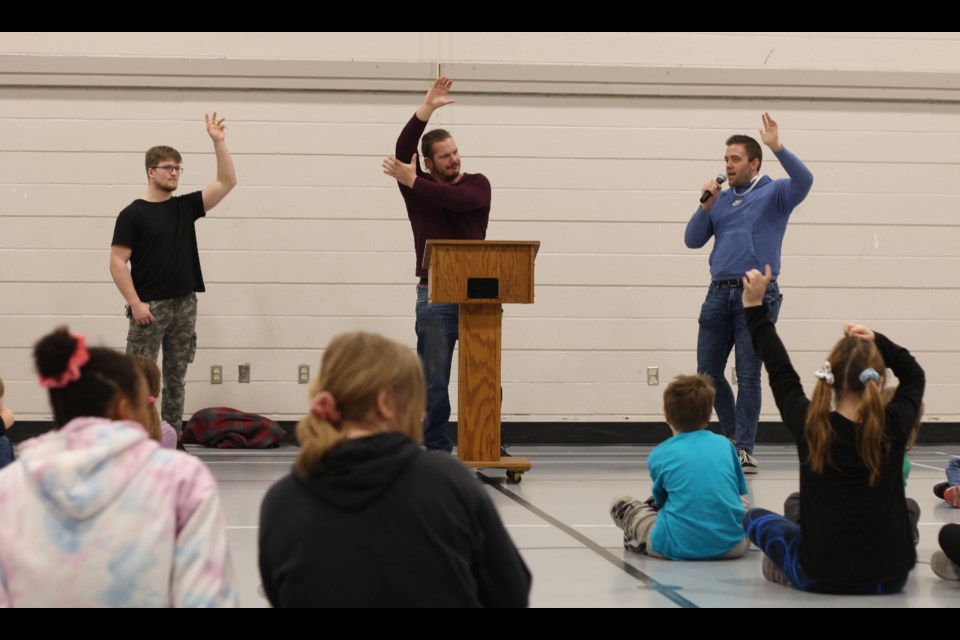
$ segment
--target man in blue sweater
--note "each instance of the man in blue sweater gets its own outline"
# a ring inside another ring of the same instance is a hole
[[[767,114],[763,113],[760,139],[777,157],[790,178],[775,180],[761,174],[762,150],[756,140],[743,134],[728,137],[725,157],[726,175],[730,188],[722,192],[718,181],[711,180],[702,187],[709,197],[694,213],[686,228],[685,243],[688,248],[700,248],[715,236],[714,246],[709,259],[712,281],[700,312],[697,350],[698,372],[710,375],[716,387],[715,408],[723,433],[735,443],[744,473],[757,473],[757,462],[752,456],[761,405],[760,360],[753,348],[751,338],[746,326],[741,298],[743,275],[752,268],[763,271],[766,264],[771,265],[774,278],[767,288],[764,300],[775,323],[782,299],[776,279],[779,274],[781,247],[790,213],[807,197],[813,182],[813,176],[800,160],[780,144],[778,124]],[[724,373],[729,354],[736,345],[736,373],[739,392],[736,400]]]

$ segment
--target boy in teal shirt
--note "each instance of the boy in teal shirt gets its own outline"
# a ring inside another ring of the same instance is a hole
[[[651,451],[648,463],[653,484],[653,496],[645,503],[626,495],[615,499],[610,510],[613,520],[624,532],[624,548],[656,557],[678,560],[703,560],[741,557],[749,547],[741,522],[748,504],[742,498],[748,490],[736,450],[728,439],[707,430],[713,407],[715,392],[711,379],[703,374],[676,377],[664,391],[664,416],[674,435]]]

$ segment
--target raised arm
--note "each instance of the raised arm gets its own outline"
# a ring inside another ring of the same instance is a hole
[[[898,436],[906,439],[914,425],[919,413],[925,389],[925,372],[909,351],[898,345],[882,334],[870,331],[865,327],[848,323],[845,327],[845,334],[866,339],[873,339],[884,360],[885,365],[895,372],[899,382],[893,398],[886,408],[887,414],[893,418],[888,427],[899,429]],[[869,331],[869,337],[863,334]]]
[[[763,113],[762,118],[762,126],[759,131],[762,141],[774,152],[790,179],[779,183],[779,193],[778,197],[780,206],[783,211],[789,212],[803,201],[808,194],[813,184],[813,175],[805,165],[792,153],[784,147],[780,141],[778,124],[772,119],[768,113]]]
[[[445,77],[440,77],[429,88],[422,103],[418,108],[414,115],[401,132],[396,143],[394,159],[398,159],[404,163],[409,163],[417,151],[417,145],[432,114],[438,109],[456,101],[447,98],[452,81]],[[416,163],[417,173],[425,176]]]
[[[215,111],[212,117],[205,113],[205,119],[207,131],[213,142],[217,161],[217,174],[216,179],[205,187],[202,192],[204,211],[208,212],[219,204],[223,199],[237,184],[237,176],[233,161],[225,142],[225,118],[218,119]]]
[[[140,325],[146,325],[154,322],[154,317],[150,310],[150,305],[141,301],[137,293],[127,264],[132,254],[132,248],[115,244],[111,246],[110,265],[110,272],[115,284],[127,303],[131,308],[133,319]]]
[[[800,378],[793,367],[786,350],[769,316],[768,310],[763,303],[763,296],[772,278],[771,266],[766,265],[764,275],[754,269],[747,273],[743,280],[744,288],[742,299],[748,329],[752,337],[754,348],[764,364],[767,371],[770,385],[782,420],[798,442],[802,436],[809,401],[805,396]]]
[[[449,98],[448,94],[453,81],[446,77],[440,76],[428,90],[426,94],[423,102],[417,110],[416,115],[418,119],[424,122],[428,122],[433,113],[438,109],[455,102],[455,100]]]

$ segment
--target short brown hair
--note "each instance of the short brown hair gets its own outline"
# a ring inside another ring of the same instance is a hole
[[[747,156],[748,163],[754,159],[758,159],[758,171],[762,165],[763,155],[762,148],[758,142],[753,138],[749,136],[740,134],[736,134],[729,137],[725,142],[728,147],[734,144],[739,144],[744,146]]]
[[[160,145],[150,148],[145,155],[145,169],[157,168],[159,162],[165,159],[174,159],[178,164],[182,164],[182,158],[180,153],[172,147]]]
[[[5,387],[2,378],[0,378],[0,399],[2,399],[5,393]]]
[[[452,138],[452,135],[447,131],[443,129],[434,129],[424,135],[421,141],[421,157],[426,158],[433,159],[433,145],[437,142],[447,139]]]
[[[696,375],[679,375],[668,385],[664,392],[664,410],[667,421],[675,430],[683,432],[699,430],[704,428],[708,425],[714,404],[715,392],[712,380],[706,373]]]

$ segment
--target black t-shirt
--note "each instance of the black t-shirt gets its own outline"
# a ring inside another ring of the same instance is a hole
[[[205,290],[200,264],[194,222],[205,214],[201,191],[180,195],[160,203],[153,203],[138,198],[119,214],[115,227],[112,244],[131,248],[131,275],[139,298],[145,302],[174,298]]]

